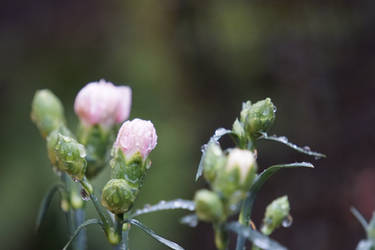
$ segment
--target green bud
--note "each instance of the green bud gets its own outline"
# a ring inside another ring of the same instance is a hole
[[[265,99],[257,102],[251,105],[250,101],[243,104],[243,108],[241,112],[240,120],[243,125],[246,132],[251,138],[258,135],[259,132],[266,132],[270,127],[273,123],[275,119],[275,115],[276,107],[272,104],[270,97]]]
[[[143,159],[140,153],[136,153],[127,159],[125,155],[120,148],[114,148],[113,157],[110,162],[110,164],[112,171],[111,175],[112,179],[124,179],[133,185],[139,188],[143,185],[143,181],[146,174],[147,170],[150,166],[149,161]]]
[[[87,155],[86,159],[88,164],[86,174],[87,178],[92,178],[96,176],[106,165],[106,161],[108,154],[109,156],[110,148],[113,144],[114,136],[112,130],[104,129],[99,125],[85,126],[81,124],[79,130],[78,134],[79,142],[85,146]]]
[[[84,146],[80,144],[74,139],[70,137],[60,134],[58,130],[54,130],[47,138],[47,143],[48,155],[51,162],[56,168],[67,173],[74,179],[78,180],[82,180],[85,174],[86,169],[87,165],[85,158],[86,154]]]
[[[116,232],[114,228],[110,227],[106,230],[107,237],[110,244],[114,245],[118,245],[121,241],[121,236]]]
[[[214,192],[207,190],[203,189],[205,190],[200,190],[196,193],[194,198],[196,213],[199,219],[203,221],[212,222],[217,222],[225,220],[224,210],[222,202],[217,194]]]
[[[104,187],[102,193],[101,203],[105,207],[110,211],[115,214],[122,214],[126,212],[130,209],[134,202],[138,193],[138,189],[132,186],[126,180],[122,179],[110,179]]]
[[[71,204],[73,209],[79,209],[83,207],[84,205],[84,203],[80,195],[75,191],[73,191],[72,193],[71,191],[70,198]]]
[[[68,200],[64,199],[62,199],[60,205],[61,208],[64,212],[68,212],[70,208],[70,205]]]
[[[267,206],[264,219],[263,220],[263,225],[261,229],[262,233],[266,235],[270,235],[273,231],[279,227],[280,227],[284,220],[288,219],[290,210],[290,207],[289,202],[287,196],[283,196],[281,197],[276,199],[271,203]]]
[[[220,169],[224,167],[226,160],[226,158],[220,147],[217,143],[213,142],[210,142],[207,147],[205,155],[203,161],[203,174],[206,180],[211,183],[214,182],[214,181],[219,170]]]
[[[59,99],[49,90],[44,89],[42,90],[38,90],[35,94],[32,103],[31,119],[37,126],[41,133],[44,138],[51,132],[56,129],[65,124],[64,111],[63,106]]]
[[[236,198],[237,199],[233,199],[233,203],[236,200],[241,200],[246,193],[250,188],[254,180],[257,169],[256,159],[254,155],[251,151],[238,149],[237,148],[230,151],[229,155],[224,168],[219,171],[214,183],[213,184],[213,189],[217,192],[221,193],[226,199],[230,200],[231,196],[235,194]]]

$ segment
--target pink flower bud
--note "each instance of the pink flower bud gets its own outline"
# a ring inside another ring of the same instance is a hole
[[[126,121],[121,127],[118,134],[115,142],[114,147],[120,148],[124,153],[129,158],[139,151],[143,158],[146,158],[149,154],[155,147],[157,143],[157,137],[155,129],[151,121],[147,121],[139,119],[135,119],[131,121]]]
[[[129,117],[131,105],[131,91],[130,87],[124,86],[116,86],[109,82],[102,80],[98,82],[93,82],[88,84],[80,90],[75,100],[74,108],[81,121],[86,125],[94,125],[99,124],[105,127],[109,127],[116,123],[121,123]]]

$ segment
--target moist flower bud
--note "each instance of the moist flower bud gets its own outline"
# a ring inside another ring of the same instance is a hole
[[[121,123],[129,117],[131,106],[131,89],[127,86],[116,86],[109,82],[102,80],[98,82],[93,82],[89,83],[80,90],[75,100],[74,109],[80,120],[83,125],[89,127],[95,125],[99,125],[107,129],[117,123]]]
[[[41,133],[44,138],[51,132],[56,129],[65,124],[64,111],[63,105],[57,97],[49,90],[44,89],[42,90],[38,90],[35,94],[32,103],[31,119],[37,126]]]
[[[122,179],[110,179],[104,187],[102,193],[101,203],[105,207],[110,211],[115,214],[122,214],[126,212],[130,209],[134,202],[138,193],[138,189],[131,186],[126,180]]]
[[[266,98],[266,99],[259,101],[252,105],[249,101],[243,104],[243,108],[241,112],[240,118],[240,122],[243,124],[245,132],[252,138],[256,136],[261,132],[266,132],[270,127],[273,123],[275,119],[275,114],[276,108],[273,104],[270,98]]]
[[[214,142],[210,142],[207,147],[203,161],[203,174],[205,178],[208,182],[213,183],[219,170],[220,169],[224,167],[226,160],[226,158],[219,145],[218,144]]]
[[[247,192],[252,184],[256,174],[257,168],[256,160],[254,155],[251,151],[238,149],[237,148],[231,150],[228,156],[226,164],[223,170],[219,171],[218,176],[213,185],[215,191],[222,193],[224,197],[229,198],[235,193],[238,198],[239,198],[238,190],[243,195]]]
[[[203,189],[196,192],[194,199],[196,212],[197,215],[200,220],[210,222],[217,222],[225,220],[224,210],[222,202],[219,197],[216,193],[208,190]]]
[[[274,230],[281,226],[282,222],[289,216],[290,208],[289,202],[287,196],[283,196],[276,199],[271,203],[267,206],[264,219],[263,220],[263,225],[261,229],[262,233],[266,235],[270,235]]]
[[[85,159],[86,155],[85,149],[83,145],[78,143],[75,139],[71,138],[71,137],[60,134],[58,130],[54,130],[47,138],[47,143],[48,155],[51,163],[61,171],[63,171],[70,175],[73,179],[82,180],[85,174],[87,164]]]

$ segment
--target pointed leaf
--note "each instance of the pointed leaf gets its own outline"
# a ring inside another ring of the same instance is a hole
[[[41,224],[44,219],[49,206],[56,192],[60,190],[64,190],[64,186],[61,184],[57,184],[53,186],[52,186],[45,196],[44,197],[41,203],[37,218],[36,223],[35,229],[37,232]]]
[[[368,226],[369,226],[367,222],[360,212],[355,208],[354,207],[350,207],[352,208],[350,209],[352,213],[360,223],[364,229],[365,231],[366,232],[367,232]]]
[[[97,224],[102,225],[101,221],[97,219],[91,219],[87,220],[83,223],[77,227],[77,228],[73,234],[70,239],[64,247],[63,250],[66,250],[78,235],[82,229],[88,226],[88,225]]]
[[[263,185],[270,177],[281,169],[288,168],[295,168],[299,167],[314,168],[313,164],[306,162],[296,162],[298,163],[282,164],[274,165],[266,169],[256,177],[255,181],[251,187],[246,199],[243,203],[241,211],[241,216],[240,220],[241,224],[245,225],[249,225],[251,217],[251,213],[253,204],[255,200],[257,194]],[[240,234],[237,238],[237,250],[240,249],[242,250],[244,242],[243,238]]]
[[[218,128],[215,132],[213,136],[212,136],[207,144],[204,144],[201,148],[202,154],[201,158],[196,175],[195,180],[196,182],[202,174],[203,172],[203,161],[207,147],[208,143],[209,143],[213,141],[217,143],[221,138],[223,136],[227,134],[231,134],[233,130],[229,130],[224,128]]]
[[[160,236],[137,220],[133,219],[132,219],[128,221],[130,222],[130,223],[138,227],[146,233],[148,234],[155,239],[165,245],[171,248],[171,249],[180,250],[184,250],[183,248],[176,243],[175,243],[164,238]]]
[[[250,241],[256,246],[262,249],[269,250],[284,250],[288,249],[284,247],[277,242],[257,231],[243,225],[242,225],[238,222],[233,222],[228,224],[226,228],[229,230],[234,232],[240,236],[244,237]]]
[[[130,214],[130,218],[133,218],[142,214],[144,214],[163,210],[182,209],[193,211],[195,210],[195,204],[193,201],[180,199],[175,199],[177,200],[167,201],[161,201],[158,203],[154,205],[150,206],[151,205],[146,206],[142,209],[139,209],[135,211],[131,216]]]
[[[327,157],[324,154],[312,151],[308,146],[302,147],[300,147],[290,142],[289,142],[287,138],[283,136],[277,137],[279,136],[270,136],[266,133],[265,132],[261,132],[262,135],[257,139],[263,139],[267,140],[274,141],[281,143],[301,153],[312,156],[316,157],[317,159]]]
[[[190,214],[185,216],[180,219],[180,223],[184,224],[190,227],[196,227],[198,224],[198,218],[196,214]]]

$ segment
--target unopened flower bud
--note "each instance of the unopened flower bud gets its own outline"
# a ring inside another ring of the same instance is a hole
[[[131,105],[131,91],[130,87],[124,86],[114,86],[112,83],[101,80],[98,82],[89,83],[79,91],[74,104],[74,109],[83,124],[86,126],[100,125],[105,128],[108,128],[117,123],[121,123],[129,117]]]
[[[82,180],[85,174],[86,169],[87,165],[85,158],[86,154],[84,146],[80,144],[74,139],[70,137],[60,134],[58,130],[54,130],[47,138],[47,143],[48,155],[52,164],[60,170],[65,172],[70,175],[73,179]]]
[[[251,151],[238,149],[237,148],[230,151],[225,167],[222,171],[220,171],[217,178],[214,183],[214,189],[217,191],[223,193],[224,197],[228,198],[237,191],[241,191],[242,194],[245,194],[249,189],[252,184],[256,174],[257,168],[256,160],[254,155]]]
[[[243,104],[243,108],[241,112],[240,118],[240,122],[243,124],[245,132],[249,134],[250,137],[258,136],[259,132],[266,132],[270,127],[273,123],[275,119],[275,114],[276,108],[272,103],[270,98],[266,98],[266,99],[259,101],[252,105],[249,101]]]
[[[217,174],[219,169],[223,168],[225,164],[226,160],[226,158],[220,147],[217,143],[213,142],[210,142],[207,147],[203,161],[203,173],[206,180],[211,183],[215,180]]]
[[[117,138],[113,147],[121,149],[127,158],[131,158],[135,153],[140,153],[143,159],[147,158],[149,154],[155,147],[157,143],[157,137],[155,129],[151,121],[146,121],[137,118],[131,121],[126,121],[121,127],[118,133]]]
[[[111,179],[103,188],[101,201],[103,206],[107,208],[110,211],[115,214],[122,214],[128,211],[133,204],[135,200],[138,193],[138,189],[130,185],[126,180],[122,179]]]
[[[207,190],[203,189],[196,192],[194,199],[196,213],[199,219],[203,221],[212,222],[217,222],[225,220],[223,204],[218,195],[214,192]]]
[[[263,220],[263,225],[261,229],[262,233],[266,235],[270,235],[273,231],[279,227],[280,227],[284,220],[288,219],[290,208],[289,202],[287,196],[283,196],[281,197],[276,199],[271,203],[267,206],[264,219]]]
[[[64,111],[63,106],[59,99],[49,90],[45,89],[41,90],[37,90],[35,94],[32,103],[31,119],[37,126],[41,133],[44,138],[51,132],[56,129],[65,124]]]

